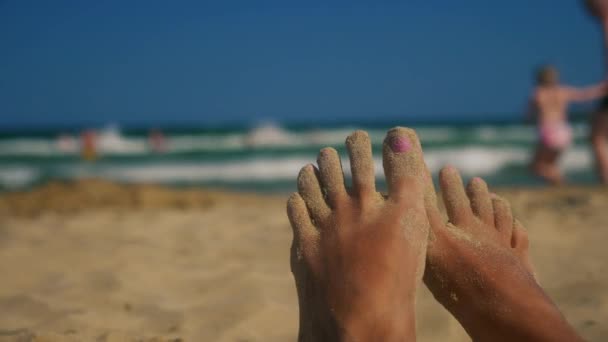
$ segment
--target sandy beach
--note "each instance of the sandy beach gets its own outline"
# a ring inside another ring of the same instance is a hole
[[[246,195],[199,190],[174,190],[148,185],[122,185],[100,181],[83,181],[69,184],[54,183],[26,193],[0,195],[0,341],[294,341],[297,333],[297,300],[288,260],[291,232],[284,211],[285,196]],[[589,341],[605,341],[608,336],[608,250],[608,191],[602,189],[566,187],[559,189],[502,189],[497,192],[510,200],[515,212],[530,232],[533,259],[542,284],[577,330]],[[426,290],[422,288],[418,303],[418,341],[468,341],[467,337],[459,326]]]

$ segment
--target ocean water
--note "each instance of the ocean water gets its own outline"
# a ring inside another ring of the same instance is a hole
[[[148,134],[145,130],[122,131],[115,126],[98,130],[98,157],[94,162],[81,160],[79,142],[76,135],[60,140],[57,131],[45,131],[10,133],[0,133],[0,191],[24,190],[51,180],[65,180],[87,178],[99,178],[127,182],[161,183],[173,186],[200,186],[236,190],[266,192],[287,192],[295,189],[295,177],[302,166],[315,160],[320,148],[331,145],[342,154],[345,171],[349,174],[349,166],[344,145],[344,138],[355,129],[366,129],[373,140],[377,177],[381,189],[384,185],[380,151],[385,132],[391,127],[337,126],[323,128],[283,127],[272,125],[265,125],[256,128],[211,130],[199,129],[167,129],[163,131],[165,139],[164,151],[156,153],[149,143]],[[414,127],[421,138],[427,164],[435,176],[446,163],[458,167],[466,178],[482,176],[492,185],[542,185],[540,181],[529,173],[527,168],[536,140],[535,127],[519,125],[440,126],[442,125]],[[561,166],[572,183],[595,183],[591,153],[587,140],[588,127],[582,123],[574,125],[575,143],[562,157]]]

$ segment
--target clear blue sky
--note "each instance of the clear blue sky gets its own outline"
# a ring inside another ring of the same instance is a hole
[[[218,123],[274,119],[282,121],[343,120],[390,117],[406,119],[500,117],[520,112],[531,84],[531,71],[537,64],[549,61],[561,70],[564,81],[578,86],[599,81],[603,72],[599,27],[583,12],[578,0],[442,1],[417,0],[399,1],[316,0],[298,1],[275,0],[169,1],[143,0],[63,1],[0,0],[0,126],[89,122],[177,122]]]

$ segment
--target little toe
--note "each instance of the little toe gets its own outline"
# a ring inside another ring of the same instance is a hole
[[[296,192],[289,197],[287,204],[287,212],[294,236],[294,247],[296,248],[294,257],[298,260],[305,258],[310,265],[313,266],[317,257],[317,248],[320,237],[320,234],[313,224],[309,215],[306,204],[302,197]]]
[[[419,196],[419,194],[412,193],[412,189],[408,189],[408,186],[416,185],[421,188],[425,185],[427,170],[424,161],[420,142],[414,130],[407,128],[398,127],[390,130],[385,138],[383,146],[383,161],[384,171],[388,186],[389,198],[400,201],[410,196]]]
[[[349,153],[353,183],[353,191],[355,196],[363,199],[371,196],[376,192],[375,187],[375,175],[374,164],[372,154],[371,142],[368,134],[364,131],[356,131],[346,139],[346,145]]]
[[[323,222],[330,214],[330,209],[324,199],[317,175],[317,171],[313,165],[308,165],[300,170],[297,182],[298,186],[298,191],[306,204],[310,212],[312,220],[315,222]]]
[[[498,196],[494,196],[492,200],[493,209],[494,213],[494,224],[496,229],[499,233],[502,240],[506,245],[511,246],[512,232],[514,221],[511,209],[509,203],[503,199]]]
[[[344,182],[343,172],[339,155],[335,149],[331,148],[325,148],[320,151],[317,161],[319,168],[319,176],[323,191],[331,208],[336,208],[339,202],[345,198],[347,194]]]
[[[459,173],[454,167],[445,167],[440,172],[440,184],[442,191],[442,195],[449,219],[453,224],[458,225],[468,226],[467,223],[470,223],[473,216],[470,203],[465,191],[463,183]]]
[[[487,185],[483,179],[476,177],[469,182],[467,188],[467,192],[473,212],[477,217],[485,223],[490,225],[494,225],[494,215],[492,203],[492,198],[489,192]]]

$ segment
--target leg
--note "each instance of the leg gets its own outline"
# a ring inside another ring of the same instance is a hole
[[[444,224],[435,206],[426,207],[432,229],[427,255],[427,266],[424,278],[426,284],[437,300],[457,318],[474,341],[582,341],[577,335],[538,284],[528,256],[528,237],[521,224],[513,218],[508,202],[490,194],[485,183],[479,178],[473,179],[465,190],[458,172],[451,167],[441,171],[440,182],[444,201],[449,219],[448,224]]]
[[[607,143],[608,137],[608,113],[604,112],[599,112],[594,115],[591,124],[591,142],[596,165],[596,169],[601,182],[604,184],[608,184],[608,147]]]
[[[535,149],[533,159],[530,165],[530,170],[536,175],[544,179],[546,178],[542,175],[542,173],[544,164],[543,157],[543,148],[542,144],[539,143]]]
[[[414,132],[405,128],[390,131],[384,146],[384,166],[389,186],[389,195],[385,198],[376,192],[374,169],[369,138],[365,132],[356,132],[347,139],[353,177],[353,189],[346,191],[337,153],[330,149],[322,150],[318,159],[319,170],[310,165],[302,169],[298,182],[299,193],[292,195],[288,203],[288,212],[294,233],[292,264],[298,289],[302,315],[310,315],[301,319],[300,337],[309,336],[317,341],[364,340],[368,341],[415,340],[415,295],[423,275],[429,225],[425,214],[424,199],[425,169],[419,142]],[[312,317],[319,313],[330,323],[323,326]],[[327,329],[307,335],[302,329]],[[307,272],[303,274],[296,270],[302,265]]]
[[[560,185],[564,183],[564,178],[562,173],[558,166],[559,159],[562,153],[562,150],[556,150],[552,149],[547,151],[546,162],[546,173],[551,184],[556,185]]]
[[[533,172],[537,175],[553,185],[558,185],[563,183],[563,177],[557,163],[561,152],[548,148],[541,144],[539,144],[536,150],[532,166]]]

